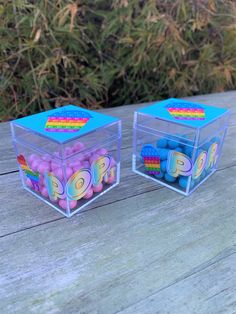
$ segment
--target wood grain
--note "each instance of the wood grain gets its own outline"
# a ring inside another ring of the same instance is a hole
[[[236,166],[215,173],[215,180],[210,180],[195,193],[186,198],[165,189],[135,196],[122,201],[100,207],[86,213],[81,214],[76,218],[61,220],[37,226],[0,239],[0,268],[1,282],[0,291],[3,296],[0,305],[8,312],[24,313],[28,308],[34,313],[111,313],[121,311],[169,286],[173,285],[206,267],[213,259],[217,261],[228,255],[229,250],[235,252],[236,231],[235,200],[232,196],[236,187]],[[222,289],[229,287],[220,282]]]
[[[213,314],[229,314],[236,313],[236,276],[234,275],[236,272],[236,254],[235,249],[227,249],[220,255],[214,258],[199,270],[180,279],[173,285],[165,287],[154,294],[129,307],[123,311],[119,311],[119,313],[126,314],[140,313],[144,314],[153,313],[155,308],[155,313],[167,314],[171,313],[172,314],[196,314],[200,313]]]
[[[65,218],[21,188],[12,147],[8,123],[0,124],[0,207],[1,213],[0,236],[0,313],[133,313],[230,314],[236,313],[235,269],[236,263],[236,127],[235,119],[236,115],[236,91],[188,98],[193,101],[230,108],[232,113],[230,126],[218,172],[187,198],[132,173],[131,168],[132,125],[133,111],[144,104],[105,109],[104,112],[121,118],[123,123],[122,163],[121,184],[112,191],[101,197],[83,212],[70,219]]]

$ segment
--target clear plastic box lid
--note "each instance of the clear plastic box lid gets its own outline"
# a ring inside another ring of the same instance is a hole
[[[85,109],[77,106],[71,105],[67,105],[59,108],[43,112],[29,116],[17,119],[11,123],[18,125],[55,141],[59,143],[63,143],[85,135],[98,128],[106,126],[110,124],[118,121],[119,119],[111,116]]]
[[[153,117],[168,121],[177,123],[188,126],[194,128],[201,128],[205,126],[215,120],[230,110],[198,103],[194,103],[189,101],[172,98],[168,99],[140,109],[136,112],[140,113],[153,116]]]

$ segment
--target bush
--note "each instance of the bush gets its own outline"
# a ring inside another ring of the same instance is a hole
[[[92,108],[107,107],[139,102],[149,101],[172,96],[181,96],[220,91],[234,88],[236,84],[236,1],[198,0],[193,1],[185,0],[82,0],[78,1],[54,0],[18,0],[6,1],[0,5],[0,31],[1,35],[0,56],[0,115],[2,121],[63,105],[69,102],[77,103],[82,102],[85,107]]]

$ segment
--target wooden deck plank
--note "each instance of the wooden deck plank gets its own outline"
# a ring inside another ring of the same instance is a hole
[[[134,110],[144,105],[135,105],[101,110],[107,113],[122,118],[123,126],[122,161],[121,184],[111,192],[106,194],[88,207],[87,211],[70,219],[66,219],[25,191],[21,190],[18,173],[9,173],[17,169],[11,143],[8,123],[0,124],[0,192],[2,220],[0,226],[0,293],[0,307],[6,313],[112,313],[120,311],[126,313],[183,313],[232,314],[235,310],[235,271],[236,235],[235,195],[236,155],[236,109],[234,105],[236,98],[236,91],[226,93],[196,96],[187,99],[208,104],[229,107],[232,112],[229,132],[225,144],[219,171],[188,198],[164,188],[131,172],[132,119]]]
[[[229,249],[229,256],[220,258],[217,262],[216,258],[211,261],[202,269],[180,280],[176,283],[163,289],[139,302],[118,313],[127,314],[139,313],[146,314],[158,313],[165,314],[191,314],[235,314],[236,312],[236,254],[235,249],[232,253]]]
[[[60,220],[39,226],[0,239],[0,291],[1,295],[0,308],[4,308],[5,313],[22,313],[30,311],[34,313],[114,313],[125,309],[167,287],[201,270],[213,259],[217,261],[236,252],[235,248],[236,234],[235,195],[236,183],[236,166],[215,173],[214,180],[209,180],[187,199],[167,189],[163,189],[142,194],[108,205],[96,208],[73,219]],[[230,288],[223,283],[222,289]]]

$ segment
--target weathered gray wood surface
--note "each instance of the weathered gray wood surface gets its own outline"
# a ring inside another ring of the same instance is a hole
[[[236,146],[236,91],[219,94],[205,95],[191,98],[191,100],[230,108],[232,112],[231,124],[225,144],[219,170],[193,194],[187,198],[131,173],[132,118],[133,112],[139,105],[108,109],[105,111],[123,119],[122,168],[122,176],[120,186],[93,203],[87,210],[68,220],[23,190],[20,185],[16,162],[12,149],[8,122],[0,125],[0,207],[1,213],[0,238],[0,313],[172,313],[189,313],[236,313]]]

